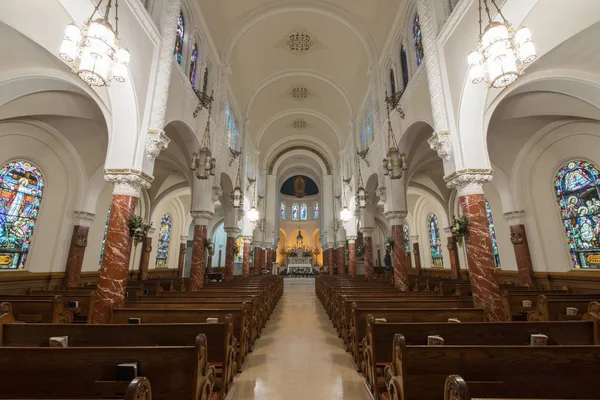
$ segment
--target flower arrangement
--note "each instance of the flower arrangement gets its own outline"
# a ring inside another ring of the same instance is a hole
[[[133,241],[136,248],[138,243],[146,237],[151,227],[151,224],[146,224],[141,216],[135,215],[130,218],[128,222],[129,234]]]
[[[240,257],[240,247],[236,244],[235,243],[233,248],[234,254],[234,258],[237,259]]]
[[[356,256],[359,257],[363,257],[364,255],[364,246],[362,245],[356,245]]]
[[[394,246],[394,242],[393,238],[389,237],[386,239],[385,246],[386,244],[386,249],[391,252]]]
[[[458,244],[462,246],[463,239],[468,231],[469,221],[467,216],[463,216],[458,219],[454,216],[452,222],[451,231],[452,235]]]

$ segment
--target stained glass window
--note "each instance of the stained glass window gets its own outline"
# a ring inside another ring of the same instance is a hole
[[[397,91],[396,86],[395,74],[393,69],[390,69],[390,81],[391,93],[393,96],[396,92]]]
[[[600,173],[597,166],[585,161],[575,160],[569,162],[560,169],[555,180],[555,190],[566,234],[567,240],[575,268],[590,269],[600,269]]]
[[[193,87],[197,86],[196,85],[196,73],[198,61],[198,50],[197,45],[195,42],[192,48],[190,66],[190,80]]]
[[[403,83],[404,88],[406,88],[408,84],[409,80],[409,75],[407,58],[406,49],[403,44],[401,48],[401,54],[400,54]]]
[[[161,221],[158,242],[156,261],[156,267],[166,267],[167,263],[168,253],[171,236],[172,221],[170,215],[166,214],[161,218]]]
[[[0,269],[23,269],[28,252],[34,228],[38,215],[44,188],[44,179],[40,171],[30,163],[23,161],[13,161],[4,165],[0,171]]]
[[[234,113],[234,111],[228,100],[227,105],[225,111],[227,134],[226,140],[227,144],[230,149],[237,149],[237,145],[239,134],[239,125]]]
[[[203,89],[202,89],[204,94],[209,94],[207,93],[208,89],[209,71],[208,65],[205,69],[204,73],[203,82]]]
[[[406,253],[410,253],[411,251],[411,246],[409,233],[409,229],[408,225],[404,225],[403,227],[403,231],[405,247],[405,251]]]
[[[299,208],[298,204],[293,204],[292,207],[292,220],[299,220]]]
[[[363,150],[370,147],[374,140],[373,133],[373,118],[371,106],[368,106],[366,110],[365,109],[365,114],[363,118],[363,122],[360,133],[360,137],[361,147]]]
[[[489,225],[490,237],[491,235],[493,253],[495,261],[495,265],[499,268],[501,266],[500,261],[498,246],[496,237],[495,228],[493,221],[492,213],[491,208],[489,203],[486,198],[484,201],[486,210],[486,213]]]
[[[176,40],[175,45],[174,54],[178,63],[181,64],[182,58],[184,39],[185,32],[185,28],[184,19],[181,11],[180,14],[176,30]]]
[[[319,218],[319,206],[318,202],[314,204],[314,220],[318,220]]]
[[[424,51],[422,39],[422,33],[419,16],[420,15],[416,14],[413,24],[413,38],[416,54],[417,66],[421,65],[424,55]]]
[[[435,214],[430,214],[427,221],[428,225],[429,236],[432,259],[433,266],[438,267],[443,267],[443,259],[442,246],[440,237],[439,230],[438,220]]]
[[[280,214],[282,219],[286,219],[286,206],[284,202],[281,202],[280,209]]]
[[[102,265],[104,252],[108,228],[109,220],[110,220],[111,208],[113,206],[109,206],[107,213],[104,230],[99,259],[99,269]]]
[[[303,220],[307,220],[307,206],[306,204],[302,204],[300,207],[300,219]]]

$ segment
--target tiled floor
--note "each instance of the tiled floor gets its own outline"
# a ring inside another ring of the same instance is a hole
[[[362,376],[356,372],[337,335],[314,292],[314,279],[288,278],[285,282],[284,294],[260,339],[243,372],[237,375],[230,399],[235,400],[368,400],[369,396],[364,386]]]

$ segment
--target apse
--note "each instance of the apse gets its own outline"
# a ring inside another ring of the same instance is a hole
[[[301,175],[297,175],[289,178],[285,181],[280,190],[281,194],[288,196],[294,196],[300,198],[307,196],[316,196],[319,192],[317,184],[310,178],[306,176]]]

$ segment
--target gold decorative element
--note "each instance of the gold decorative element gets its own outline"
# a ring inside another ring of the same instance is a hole
[[[302,118],[298,118],[292,121],[292,127],[299,130],[308,128],[308,124],[306,120]]]
[[[299,84],[295,85],[288,89],[287,94],[297,101],[302,101],[309,98],[310,97],[312,97],[312,91],[309,90],[306,86]]]
[[[306,186],[304,178],[300,176],[299,176],[295,178],[294,183],[294,189],[296,196],[300,198],[304,196]]]
[[[293,29],[285,36],[276,43],[275,47],[278,48],[287,50],[297,56],[303,56],[316,49],[326,49],[326,46],[310,32],[304,28],[299,27]]]

